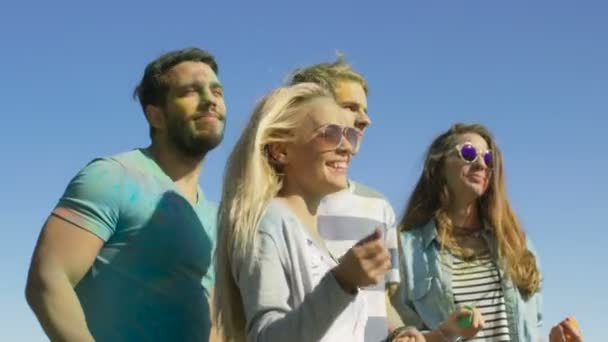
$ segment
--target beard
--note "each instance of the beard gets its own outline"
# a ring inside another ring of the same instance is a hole
[[[192,125],[192,121],[188,119],[183,119],[172,115],[168,115],[168,124],[167,131],[170,142],[182,153],[186,156],[194,158],[199,158],[203,157],[210,151],[219,145],[223,139],[225,126],[223,120],[219,129],[215,129],[211,126],[204,130],[200,130]]]

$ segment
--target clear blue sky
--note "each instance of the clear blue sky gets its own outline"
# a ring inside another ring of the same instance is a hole
[[[0,158],[3,195],[0,199],[2,236],[0,244],[0,304],[0,339],[43,341],[43,333],[25,302],[23,292],[28,262],[41,226],[74,173],[93,158],[149,144],[147,125],[137,103],[129,97],[146,64],[163,51],[190,46],[202,46],[217,55],[226,92],[229,119],[224,143],[207,157],[201,181],[208,197],[218,201],[224,162],[256,100],[283,81],[292,68],[332,59],[337,50],[343,51],[356,68],[368,77],[370,87],[369,108],[373,123],[351,168],[351,176],[384,192],[399,214],[420,170],[424,150],[435,135],[456,121],[485,123],[493,130],[505,154],[509,194],[513,204],[540,253],[545,279],[545,329],[567,315],[576,313],[588,341],[605,341],[607,258],[600,250],[608,244],[606,232],[608,144],[605,137],[608,127],[608,5],[602,1],[394,1],[392,5],[338,1],[263,2],[75,1],[5,1],[0,10],[0,63],[2,72]]]

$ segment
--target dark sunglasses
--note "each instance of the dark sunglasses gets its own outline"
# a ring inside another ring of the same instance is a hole
[[[341,126],[336,124],[328,124],[320,127],[316,130],[315,139],[319,142],[322,149],[325,150],[332,150],[340,147],[344,138],[350,145],[353,153],[357,152],[359,148],[362,134],[357,128]]]
[[[476,162],[479,157],[481,156],[484,162],[487,167],[491,168],[493,164],[493,156],[491,150],[479,151],[469,142],[465,142],[465,143],[457,145],[456,149],[460,158],[467,163],[472,163]]]

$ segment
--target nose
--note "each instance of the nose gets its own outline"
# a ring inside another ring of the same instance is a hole
[[[489,168],[487,164],[485,162],[484,158],[480,156],[478,156],[473,164],[476,169],[479,169],[486,170]]]
[[[354,148],[346,138],[342,135],[339,143],[337,147],[336,148],[336,153],[337,153],[341,155],[351,155],[355,153]]]
[[[359,113],[358,111],[355,121],[355,127],[357,127],[360,131],[364,131],[371,123],[371,120],[368,115],[364,112],[360,111]]]
[[[217,104],[217,100],[215,96],[213,94],[211,89],[207,87],[205,87],[200,93],[200,105],[205,107],[211,105],[215,105]]]

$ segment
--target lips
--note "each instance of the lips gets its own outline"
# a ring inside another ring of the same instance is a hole
[[[473,175],[469,175],[467,178],[476,183],[483,183],[485,180],[485,176],[477,174],[471,174]]]
[[[348,164],[350,164],[346,161],[331,161],[326,163],[327,166],[336,171],[343,172],[345,172],[348,168]]]
[[[206,112],[208,113],[198,114],[197,114],[193,116],[193,120],[196,121],[203,119],[215,119],[219,121],[223,121],[223,119],[217,113],[211,112]]]

